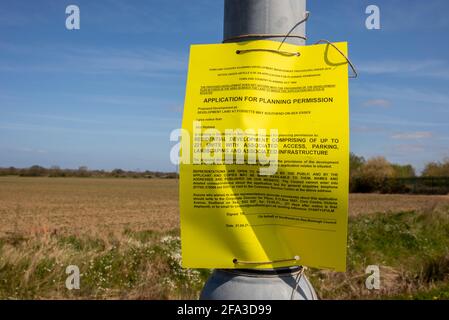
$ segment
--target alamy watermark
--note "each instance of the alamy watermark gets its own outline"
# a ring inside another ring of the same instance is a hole
[[[248,129],[244,130],[239,128],[227,129],[222,132],[215,128],[210,128],[204,127],[200,121],[193,121],[193,137],[191,137],[190,132],[184,129],[176,129],[171,132],[170,136],[170,140],[179,142],[171,148],[170,155],[170,159],[172,163],[176,165],[183,164],[214,164],[218,165],[223,164],[257,164],[261,165],[259,171],[261,175],[272,175],[276,174],[278,167],[278,129],[270,129],[268,134],[267,129]]]
[[[68,265],[66,269],[66,274],[70,275],[66,278],[65,286],[66,285],[67,290],[71,290],[75,289],[79,290],[80,288],[80,271],[78,266],[74,265]]]
[[[365,285],[368,290],[372,290],[374,289],[379,290],[380,288],[380,271],[379,266],[375,265],[370,265],[366,268],[365,273],[369,275],[365,281]]]
[[[69,5],[68,7],[67,5],[65,12],[68,16],[66,18],[65,25],[67,30],[79,30],[80,28],[80,10],[78,6],[76,5]]]
[[[365,25],[368,30],[378,30],[381,28],[380,19],[380,8],[376,5],[370,5],[366,8],[365,13],[370,15],[366,18]]]

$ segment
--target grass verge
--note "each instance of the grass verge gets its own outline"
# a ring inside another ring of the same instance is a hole
[[[60,235],[49,232],[29,237],[19,234],[11,234],[0,239],[0,299],[196,299],[211,270],[181,269],[179,230],[175,229],[167,232],[146,230],[142,231],[127,230],[117,234],[82,234]],[[406,211],[408,212],[359,215],[349,219],[348,268],[347,273],[338,273],[326,270],[309,269],[307,273],[321,299],[449,299],[449,208],[438,208],[428,212]],[[65,271],[68,265],[78,265],[81,275],[81,290],[67,290],[65,286],[67,275]],[[379,265],[381,283],[380,290],[368,290],[365,286],[366,277],[365,270],[368,265]]]

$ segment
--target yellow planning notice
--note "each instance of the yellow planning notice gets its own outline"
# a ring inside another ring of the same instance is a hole
[[[182,259],[184,268],[271,268],[298,265],[345,271],[346,260],[348,194],[349,146],[348,65],[343,54],[347,56],[347,43],[334,43],[340,52],[328,44],[307,46],[282,45],[282,52],[300,53],[296,55],[276,53],[280,42],[264,41],[253,41],[243,43],[196,45],[191,46],[180,147],[180,196]]]

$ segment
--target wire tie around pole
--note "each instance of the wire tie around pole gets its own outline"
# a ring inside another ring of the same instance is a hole
[[[339,52],[345,59],[351,68],[353,72],[353,75],[350,75],[349,78],[357,78],[358,76],[358,74],[354,65],[351,61],[347,55],[346,55],[331,42],[325,39],[321,39],[315,43],[315,45],[323,43],[327,43],[326,44],[331,46]]]
[[[301,20],[294,25],[285,35],[279,34],[246,34],[233,37],[223,40],[223,43],[230,42],[247,38],[266,38],[281,37],[283,38],[277,50],[271,49],[256,49],[258,48],[250,49],[236,50],[236,54],[242,54],[250,52],[261,52],[261,51],[274,53],[286,56],[295,56],[299,57],[301,55],[300,52],[294,52],[282,51],[281,49],[287,38],[297,38],[307,40],[307,37],[304,36],[294,35],[291,34],[297,27],[308,20],[310,16],[310,12],[306,10],[304,19]],[[339,52],[345,59],[352,70],[353,74],[348,77],[351,78],[357,78],[358,74],[356,69],[354,65],[347,55],[346,55],[331,42],[325,39],[321,39],[314,44],[326,43],[327,45],[331,46]]]
[[[300,56],[300,52],[289,52],[280,50],[282,46],[287,38],[297,38],[306,41],[308,37],[297,35],[291,35],[292,32],[301,24],[307,21],[310,15],[310,12],[306,11],[304,19],[298,22],[285,34],[246,34],[233,37],[223,40],[223,43],[230,42],[234,42],[235,40],[239,40],[247,38],[251,39],[256,38],[283,38],[277,50],[269,49],[253,49],[237,50],[235,54],[240,54],[250,52],[264,51],[269,52],[280,54],[286,56]]]
[[[236,50],[236,54],[242,54],[250,52],[257,52],[259,51],[270,52],[286,56],[300,56],[300,53],[298,52],[290,52],[277,50],[271,49],[244,49],[242,50]]]

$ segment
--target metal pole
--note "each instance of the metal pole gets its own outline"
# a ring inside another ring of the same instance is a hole
[[[300,267],[269,269],[236,269],[230,270],[216,269],[206,283],[199,299],[247,300],[260,299],[283,299],[306,300],[317,299],[316,293]],[[306,0],[224,0],[224,24],[223,41],[230,42],[245,41],[257,39],[283,41],[282,37],[241,37],[247,35],[263,35],[272,34],[286,35],[295,24],[305,18],[306,6]],[[290,35],[305,36],[305,23],[296,28]],[[289,37],[284,41],[298,45],[305,45],[305,40]]]
[[[295,24],[305,18],[306,6],[306,0],[225,0],[224,11],[224,17],[223,40],[231,39],[239,36],[253,34],[277,34],[286,35]],[[291,35],[305,36],[305,22],[294,29]],[[297,38],[287,38],[285,42],[287,42],[298,45],[305,45],[305,41]],[[282,38],[265,37],[259,38],[260,39],[282,41]],[[251,40],[251,38],[245,38],[243,39],[235,39],[234,42]]]

